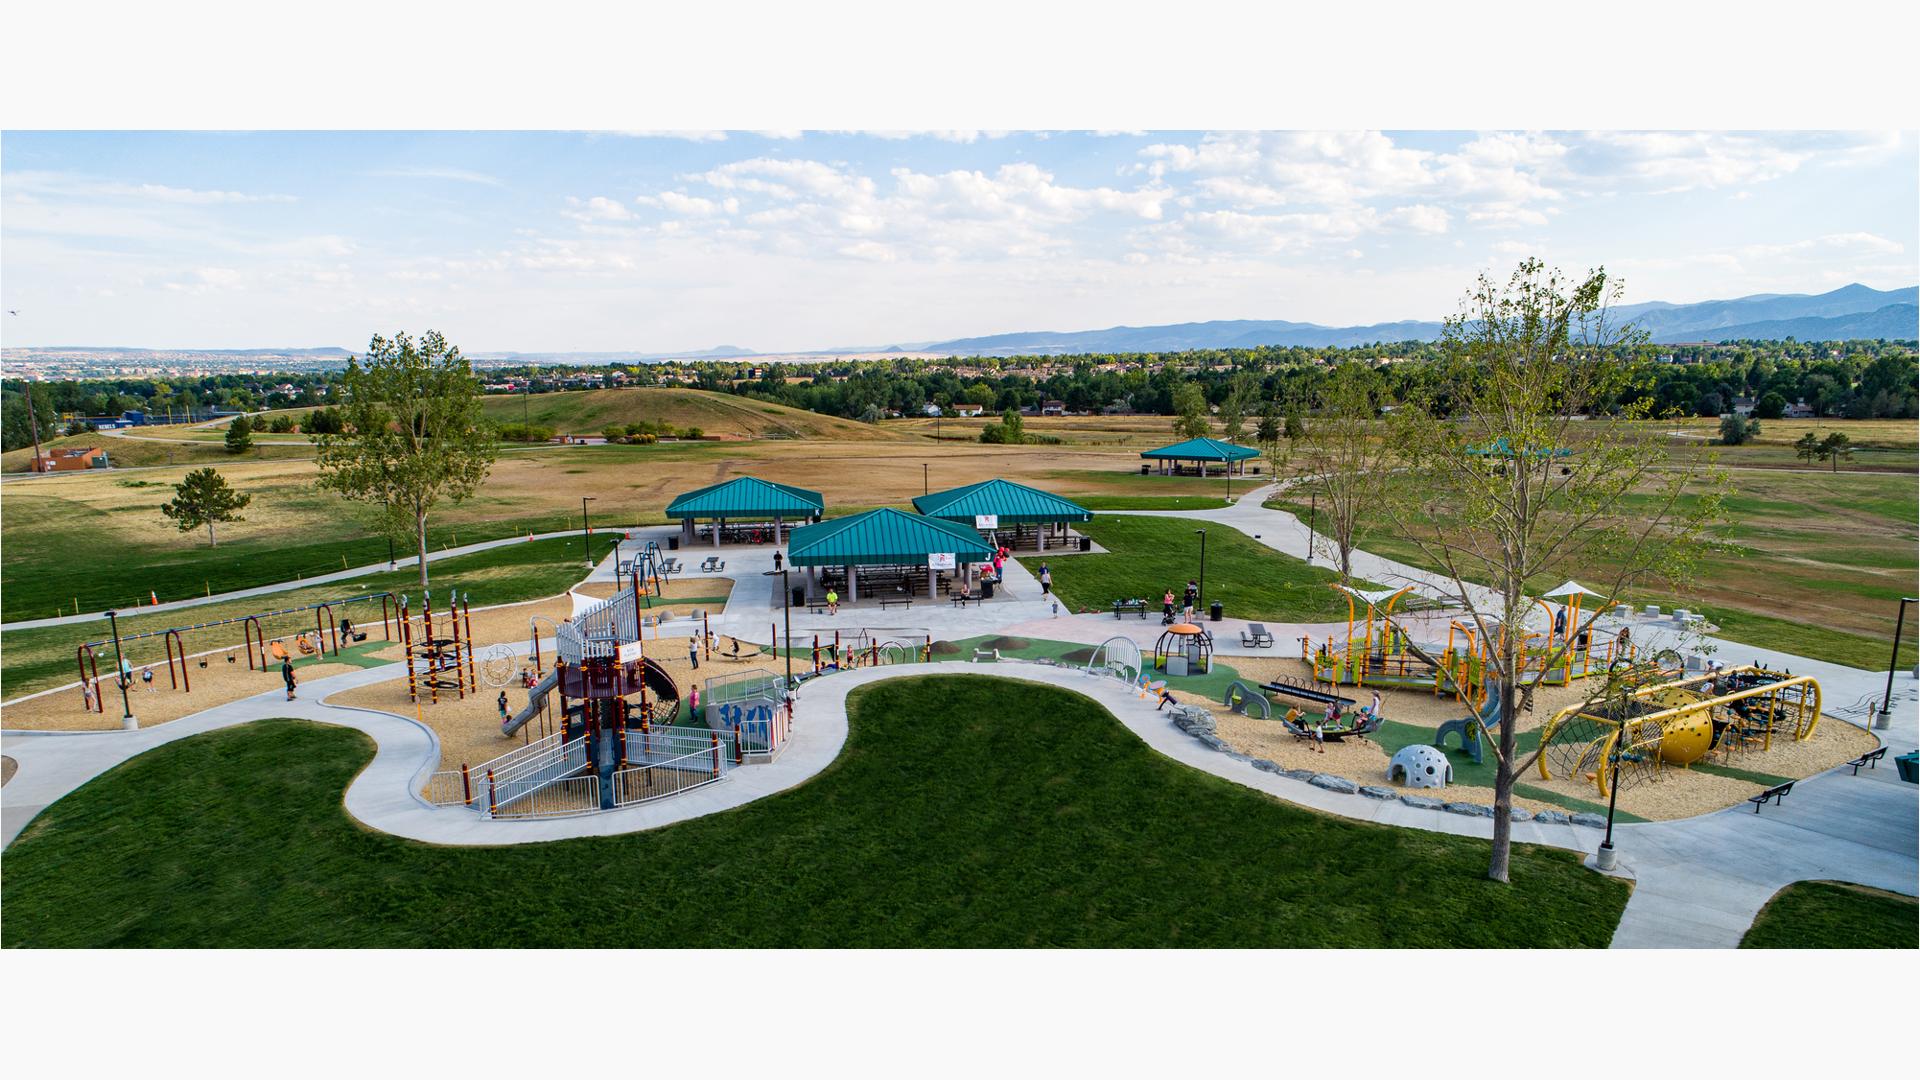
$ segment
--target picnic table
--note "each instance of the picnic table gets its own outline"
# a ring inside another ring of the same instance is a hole
[[[1128,612],[1135,613],[1139,618],[1144,619],[1147,613],[1148,607],[1147,601],[1143,599],[1113,600],[1112,607],[1115,618],[1120,619]]]

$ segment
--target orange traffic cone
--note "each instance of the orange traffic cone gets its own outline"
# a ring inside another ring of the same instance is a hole
[[[157,606],[159,602],[157,599],[157,592],[150,590],[150,597],[152,605]]]

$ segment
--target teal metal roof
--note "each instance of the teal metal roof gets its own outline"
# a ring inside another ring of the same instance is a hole
[[[1209,438],[1196,438],[1141,453],[1142,458],[1215,461],[1236,461],[1259,456],[1259,450]]]
[[[747,476],[741,476],[724,482],[681,494],[666,509],[666,517],[684,519],[695,518],[770,519],[776,516],[790,519],[807,517],[821,512],[824,506],[823,496],[817,492]]]
[[[996,478],[915,498],[913,504],[920,514],[971,525],[979,515],[995,515],[1004,524],[1070,521],[1084,522],[1091,519],[1093,513],[1070,501],[1042,490]]]
[[[952,552],[959,563],[984,562],[994,553],[970,526],[884,507],[852,516],[830,520],[794,529],[789,541],[788,556],[792,565],[925,565],[929,554]]]

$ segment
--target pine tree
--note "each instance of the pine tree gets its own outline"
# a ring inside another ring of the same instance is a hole
[[[175,497],[160,507],[162,514],[175,521],[179,530],[185,532],[204,525],[208,529],[210,546],[218,546],[214,527],[216,523],[246,520],[236,512],[250,504],[252,495],[235,492],[228,483],[215,469],[208,467],[189,472],[175,488]]]
[[[244,453],[252,448],[252,424],[246,415],[235,416],[230,424],[225,437],[225,445],[228,453],[237,455]]]

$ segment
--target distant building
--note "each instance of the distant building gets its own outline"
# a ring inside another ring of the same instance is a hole
[[[984,410],[984,405],[973,403],[954,403],[953,408],[954,415],[964,417],[973,417],[981,415]]]
[[[1798,419],[1812,418],[1816,416],[1816,410],[1802,398],[1785,408],[1783,415],[1785,418]]]
[[[1052,400],[1044,401],[1040,410],[1042,416],[1063,416],[1067,413],[1064,401]]]
[[[56,449],[32,458],[29,464],[30,471],[40,473],[71,471],[110,467],[107,452],[97,447]]]
[[[1732,407],[1732,414],[1744,418],[1751,417],[1755,406],[1755,400],[1750,397],[1735,397]]]

